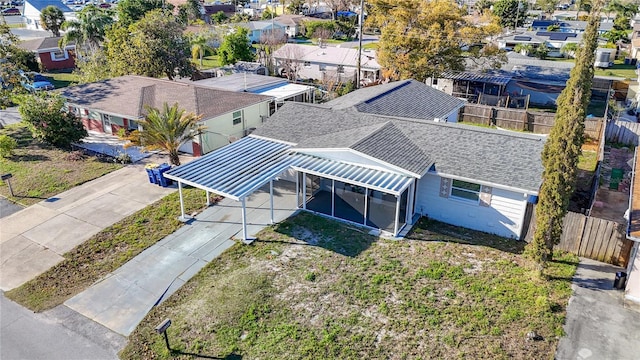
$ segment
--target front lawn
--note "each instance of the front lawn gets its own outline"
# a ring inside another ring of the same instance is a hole
[[[570,283],[577,264],[577,257],[564,256],[551,263],[546,271],[549,281],[538,279],[525,269],[522,255],[523,243],[422,219],[406,241],[393,241],[375,238],[359,228],[306,213],[302,213],[280,224],[261,232],[252,246],[236,245],[212,262],[164,303],[151,311],[129,338],[130,342],[120,355],[123,359],[186,358],[195,357],[265,359],[348,359],[461,358],[546,359],[553,358],[564,320],[566,306],[571,293]],[[166,350],[163,338],[153,330],[165,318],[173,320],[168,332],[173,352]],[[526,333],[534,330],[541,338],[527,341]]]
[[[0,174],[9,173],[13,175],[11,182],[15,196],[11,196],[8,187],[5,182],[0,183],[0,195],[25,206],[31,205],[86,182],[99,177],[122,167],[122,165],[101,161],[94,157],[85,157],[81,159],[71,156],[70,152],[58,149],[42,143],[32,138],[31,133],[23,123],[13,124],[0,129],[0,134],[6,134],[18,141],[18,147],[11,158],[0,158]]]
[[[203,57],[203,61],[201,66],[199,58],[191,60],[194,65],[200,70],[204,70],[208,69],[217,68],[221,66],[220,62],[219,57],[218,55],[210,55],[212,56],[207,56]]]
[[[127,262],[147,248],[184,225],[178,219],[180,212],[179,193],[174,193],[108,227],[64,255],[66,259],[34,279],[4,294],[9,298],[34,311],[42,311],[56,306],[84,290],[98,280]],[[190,188],[183,190],[185,210],[189,214],[204,207],[205,199],[203,191]]]
[[[75,73],[61,71],[53,72],[43,73],[43,75],[49,78],[49,80],[55,87],[57,89],[70,86],[76,84],[78,81],[78,77]]]

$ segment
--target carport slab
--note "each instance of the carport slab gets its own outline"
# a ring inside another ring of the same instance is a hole
[[[94,225],[105,228],[119,221],[123,218],[139,210],[145,206],[144,204],[139,202],[130,200],[126,198],[107,193],[82,205],[68,211],[65,214]]]
[[[58,215],[57,211],[44,207],[39,203],[26,208],[21,211],[4,218],[0,219],[0,237],[3,241],[17,235],[29,230],[46,220],[50,219]]]

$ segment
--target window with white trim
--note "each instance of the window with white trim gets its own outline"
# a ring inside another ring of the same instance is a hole
[[[51,52],[51,57],[53,61],[60,61],[68,59],[67,52],[65,51],[56,50],[56,51]]]
[[[242,113],[241,111],[237,111],[233,113],[233,125],[236,125],[241,123],[242,121]]]
[[[137,121],[129,119],[128,122],[128,129],[131,130],[138,130],[139,127]]]
[[[463,200],[477,202],[479,201],[480,195],[481,185],[456,179],[452,180],[450,197]]]
[[[339,73],[343,74],[344,72],[344,66],[342,65],[338,65],[337,68],[337,73]]]
[[[311,68],[311,63],[309,61],[305,61],[303,65],[305,68]]]

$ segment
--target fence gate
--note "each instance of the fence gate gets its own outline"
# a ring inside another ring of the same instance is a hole
[[[625,238],[626,230],[626,225],[612,221],[586,216],[582,214],[573,212],[568,212],[564,219],[562,236],[560,242],[555,248],[566,251],[580,256],[623,267],[627,266],[633,242]]]

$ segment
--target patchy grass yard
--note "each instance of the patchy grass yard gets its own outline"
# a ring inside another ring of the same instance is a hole
[[[18,147],[11,158],[0,158],[0,173],[11,173],[13,177],[11,181],[15,196],[10,195],[8,187],[4,181],[0,185],[0,194],[15,202],[26,206],[31,205],[42,200],[120,168],[122,165],[109,162],[102,162],[93,157],[86,157],[76,161],[70,160],[69,152],[52,147],[33,139],[30,132],[24,124],[19,123],[0,129],[0,134],[6,134],[14,138],[18,143]]]
[[[598,155],[597,151],[587,151],[583,150],[580,155],[578,165],[578,169],[585,171],[594,172],[596,169],[598,159]]]
[[[566,306],[571,293],[570,283],[578,258],[564,256],[551,263],[547,271],[549,282],[534,278],[523,266],[522,243],[434,222],[423,220],[405,241],[391,241],[376,238],[357,228],[307,213],[303,213],[261,233],[253,246],[236,245],[210,264],[163,304],[153,309],[129,338],[130,342],[120,355],[125,359],[181,358],[204,357],[263,359],[382,359],[435,358],[552,359],[562,329]],[[153,330],[166,317],[173,321],[168,333],[174,352],[166,351],[163,338]],[[542,337],[539,341],[525,340],[528,331],[534,331]]]
[[[68,72],[51,72],[42,74],[49,78],[51,83],[55,86],[56,89],[65,87],[73,85],[78,82],[78,75]]]
[[[199,58],[195,59],[191,59],[191,61],[198,69],[202,70],[216,68],[220,67],[221,65],[218,55],[210,55],[212,56],[207,56],[203,57],[203,62],[201,67]]]
[[[56,306],[82,291],[101,278],[121,266],[147,248],[184,225],[177,219],[180,214],[179,193],[172,193],[166,197],[105,229],[64,255],[65,260],[34,279],[4,294],[9,298],[35,311],[42,311]],[[205,198],[203,190],[185,189],[183,192],[186,210],[189,214],[204,207]]]

